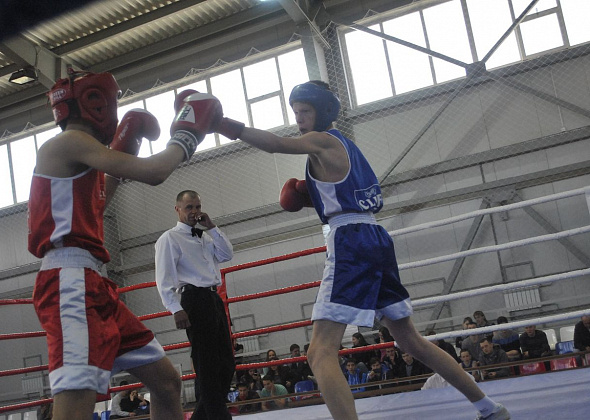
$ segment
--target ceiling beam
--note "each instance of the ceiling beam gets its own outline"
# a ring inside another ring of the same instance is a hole
[[[66,75],[66,68],[68,64],[76,64],[70,59],[59,56],[46,48],[34,43],[21,35],[6,39],[0,43],[0,51],[12,60],[21,68],[29,66],[34,67],[40,83],[46,88],[51,88],[57,79]]]

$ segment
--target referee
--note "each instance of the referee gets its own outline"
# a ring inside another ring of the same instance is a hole
[[[219,263],[229,261],[233,256],[233,247],[227,238],[202,210],[200,197],[195,191],[185,190],[178,194],[175,207],[179,220],[176,226],[165,232],[157,241],[155,247],[156,283],[163,303],[167,310],[174,314],[174,319],[177,329],[185,329],[191,345],[191,356],[196,375],[195,384],[195,394],[198,403],[190,420],[217,420],[232,419],[225,403],[235,369],[235,365],[227,318],[223,303],[217,292],[217,287],[221,285],[221,277]]]

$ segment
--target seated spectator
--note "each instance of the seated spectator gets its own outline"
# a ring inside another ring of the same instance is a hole
[[[283,365],[274,365],[270,366],[267,374],[263,378],[263,382],[265,377],[270,377],[273,379],[273,383],[282,385],[286,387],[287,380],[289,373],[289,368]],[[269,361],[280,360],[275,356],[271,357]]]
[[[461,364],[462,368],[465,369],[474,368],[479,366],[479,362],[473,359],[470,352],[467,350],[462,350],[460,354]],[[476,381],[477,382],[481,381],[481,375],[480,371],[476,370],[472,370],[467,372],[473,376]]]
[[[236,355],[243,352],[244,348],[245,347],[234,338],[232,341],[234,353]]]
[[[486,366],[503,363],[508,363],[509,361],[508,357],[504,351],[500,347],[495,347],[488,337],[485,337],[479,342],[482,350],[482,358],[479,362],[480,366],[484,367]],[[509,367],[498,368],[488,369],[482,370],[483,379],[494,379],[511,375]]]
[[[344,373],[345,376],[349,385],[357,385],[362,383],[362,376],[357,367],[356,359],[352,358],[348,358],[346,362],[346,370]]]
[[[265,361],[267,361],[267,362],[271,360],[271,357],[277,357],[276,351],[272,349],[268,349],[270,350],[267,350]],[[269,369],[269,367],[264,367],[262,373],[263,376],[267,374]]]
[[[347,355],[339,355],[339,364],[343,373],[346,373],[347,369],[346,365],[349,358],[349,356]],[[341,350],[345,349],[345,348],[341,343],[339,350]]]
[[[536,325],[532,325],[525,327],[525,332],[519,336],[520,344],[524,358],[529,359],[543,357],[550,355],[551,351],[546,334],[540,330],[536,330]]]
[[[244,372],[240,377],[238,381],[240,383],[245,383],[249,389],[254,391],[258,391],[262,389],[262,379],[257,369],[253,368],[243,372]]]
[[[312,376],[311,370],[307,362],[301,361],[303,362],[293,362],[287,366],[287,373],[285,379],[285,385],[289,392],[292,393],[294,392],[294,385],[298,382],[304,380],[308,378],[308,376]],[[290,347],[291,356],[292,358],[301,357],[300,346],[296,344],[292,344]]]
[[[520,360],[522,357],[520,346],[520,342],[519,335],[515,330],[511,329],[504,330],[494,331],[492,340],[493,344],[498,345],[505,351],[510,361]],[[497,318],[497,325],[508,323],[508,318],[501,316]]]
[[[574,347],[581,351],[590,351],[590,316],[585,315],[581,317],[581,321],[576,324],[574,328]]]
[[[479,328],[494,325],[494,324],[488,321],[485,315],[482,311],[475,311],[473,315],[474,321],[476,324],[478,329]],[[493,333],[487,333],[485,337],[489,337],[490,341],[493,339]]]
[[[357,362],[357,367],[363,372],[368,372],[370,364],[370,359],[375,356],[373,351],[354,353],[354,357]],[[362,334],[357,332],[352,335],[352,340],[353,348],[361,347],[370,345]]]
[[[144,398],[139,395],[137,389],[128,389],[119,392],[112,399],[110,419],[116,419],[130,417],[134,417],[138,415],[149,413],[148,402],[144,400]],[[121,381],[120,386],[128,385],[128,381]]]
[[[275,384],[272,376],[268,375],[263,377],[263,388],[260,392],[260,396],[263,398],[280,396],[289,394],[287,390],[283,385],[279,384]],[[262,402],[262,411],[267,411],[286,407],[288,400],[287,398],[280,398],[274,400]]]
[[[382,367],[381,363],[377,357],[373,357],[370,362],[371,369],[367,375],[367,382],[378,382],[383,380],[384,376]],[[367,390],[380,389],[376,386],[367,388]]]
[[[237,386],[238,392],[238,396],[236,401],[243,401],[259,399],[260,398],[257,392],[250,389],[248,384],[244,383],[239,383]],[[238,411],[240,414],[257,412],[261,410],[261,403],[254,403],[252,404],[246,404],[238,406]]]
[[[432,372],[432,370],[421,362],[413,358],[413,356],[406,352],[402,352],[402,358],[403,362],[397,370],[397,377],[402,378],[409,377],[426,374]],[[425,382],[426,379],[420,379],[407,382],[403,382],[402,385]]]
[[[384,370],[387,371],[397,368],[402,363],[401,352],[397,347],[385,348],[385,355],[382,359],[381,362],[384,367]]]
[[[481,361],[482,353],[480,345],[480,342],[482,338],[482,334],[474,334],[466,337],[462,342],[462,350],[468,350],[470,353],[473,359],[477,361]],[[473,322],[467,325],[467,330],[477,329],[477,325]]]
[[[381,326],[378,331],[379,341],[381,343],[389,342],[393,342],[394,338],[391,334],[388,328],[384,326]]]
[[[460,360],[457,355],[455,349],[452,344],[449,343],[443,340],[432,340],[432,343],[436,345],[447,353],[459,364]],[[426,334],[427,336],[436,335],[436,332],[433,330],[429,330]]]
[[[465,317],[462,323],[462,329],[465,330],[467,329],[468,324],[473,323],[473,321],[471,317]],[[461,344],[462,346],[462,342],[465,337],[461,336],[457,337],[456,336],[455,347],[456,347],[461,350],[462,349]]]
[[[473,317],[474,321],[479,329],[479,327],[481,327],[490,326],[495,324],[489,322],[483,312],[478,310],[474,312]]]

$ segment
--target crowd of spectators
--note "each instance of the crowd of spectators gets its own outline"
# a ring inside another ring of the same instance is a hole
[[[484,334],[470,334],[456,338],[455,347],[446,341],[439,339],[431,341],[445,351],[470,374],[475,381],[495,379],[517,374],[519,370],[505,366],[487,367],[492,365],[505,364],[524,359],[532,359],[547,356],[552,353],[546,334],[534,325],[524,327],[524,332],[520,334],[515,330],[508,328]],[[396,346],[383,349],[362,351],[349,354],[341,359],[342,371],[349,385],[353,386],[353,392],[410,384],[425,383],[421,389],[444,387],[450,385],[436,374],[429,378],[423,377],[404,381],[403,379],[433,373],[430,368]],[[311,380],[317,390],[312,370],[305,360],[274,365],[264,369],[261,374],[256,368],[238,372],[237,401],[254,400],[271,396],[275,397],[295,392],[295,384],[301,381]],[[578,351],[590,351],[590,316],[583,316],[581,321],[575,325],[574,336],[574,345]],[[288,397],[272,400],[239,405],[239,413],[271,410],[284,407],[288,404]],[[462,326],[465,331],[495,324],[489,322],[482,311],[476,311],[472,317],[465,317]],[[374,338],[374,343],[383,343],[394,342],[394,338],[385,327],[380,327]],[[352,347],[357,348],[371,345],[361,333],[357,332],[352,335]],[[291,344],[289,358],[295,358],[306,354],[298,344]],[[265,356],[267,361],[279,360],[276,351],[270,349]],[[508,319],[501,315],[496,321],[497,325],[508,324]],[[400,379],[391,384],[370,384],[394,379]],[[436,335],[435,330],[427,330],[426,336]],[[357,387],[366,383],[366,387]],[[309,343],[303,349],[308,349]]]

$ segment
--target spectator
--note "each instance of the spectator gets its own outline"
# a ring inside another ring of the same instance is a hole
[[[490,323],[483,312],[478,310],[474,312],[473,317],[478,328],[481,327],[490,326],[494,323]]]
[[[477,361],[481,361],[482,353],[481,346],[480,348],[480,343],[482,336],[481,334],[473,334],[466,337],[462,342],[462,350],[468,350],[470,353],[473,359]],[[477,328],[477,323],[472,322],[467,325],[467,330],[471,330]]]
[[[248,388],[253,391],[258,391],[262,389],[262,379],[257,369],[253,368],[247,370],[241,377],[239,382],[248,385]]]
[[[378,331],[378,336],[376,341],[377,343],[381,343],[394,342],[394,338],[393,337],[390,333],[388,328],[384,326],[381,326]],[[382,359],[384,358],[386,353],[385,348],[380,350],[375,353],[380,353],[378,358]]]
[[[357,362],[357,367],[363,372],[368,372],[370,364],[370,359],[374,356],[373,351],[354,353],[354,357]],[[353,348],[368,346],[369,344],[361,333],[357,332],[352,335],[352,340]]]
[[[289,371],[288,367],[284,365],[274,365],[270,366],[267,374],[263,376],[263,387],[264,385],[264,377],[270,377],[273,379],[273,383],[278,385],[279,384],[286,387],[287,379]],[[270,358],[270,361],[281,360],[275,356]]]
[[[358,367],[356,360],[357,359],[349,358],[346,361],[346,372],[344,372],[344,376],[349,385],[359,385],[367,381],[366,372],[363,376],[363,374]],[[354,392],[362,391],[362,388],[356,388],[351,391]]]
[[[474,368],[479,366],[479,362],[473,359],[470,352],[467,350],[462,350],[460,354],[461,363],[461,367],[465,369]],[[481,375],[480,371],[476,370],[471,371],[467,372],[475,378],[476,382],[481,381]]]
[[[272,349],[268,349],[270,350],[267,350],[265,361],[267,362],[271,360],[271,357],[277,357],[276,351]],[[264,377],[268,372],[269,368],[270,367],[264,367],[262,373]]]
[[[501,347],[506,353],[510,361],[520,360],[522,357],[520,346],[520,342],[519,335],[515,330],[511,329],[504,330],[500,330],[493,333],[492,343]],[[497,325],[508,323],[507,317],[501,316],[497,318]]]
[[[239,343],[236,338],[232,339],[232,343],[234,352],[235,355],[243,352],[244,348],[244,346],[240,343]]]
[[[129,417],[134,417],[139,414],[150,413],[147,410],[148,402],[143,399],[143,397],[139,396],[137,389],[128,389],[120,392],[115,395],[112,400],[110,419],[117,419]],[[121,381],[120,386],[128,385],[128,381]],[[144,409],[141,407],[147,407]]]
[[[238,392],[238,396],[236,402],[241,401],[254,400],[260,398],[257,392],[251,389],[247,383],[239,383],[237,386]],[[254,403],[252,404],[246,404],[238,406],[238,411],[240,414],[251,413],[256,412],[261,410],[261,403]]]
[[[367,373],[367,382],[374,382],[383,381],[384,377],[383,371],[381,363],[377,357],[373,357],[370,361],[371,370]],[[379,389],[378,385],[373,387],[367,388],[369,390]]]
[[[381,343],[389,342],[393,342],[394,338],[391,334],[388,328],[384,326],[381,326],[378,331],[379,341]]]
[[[485,315],[482,311],[475,311],[473,315],[474,321],[477,325],[478,328],[494,325],[494,324],[488,321]],[[490,338],[490,342],[492,341],[493,337],[493,333],[486,333],[486,337]]]
[[[385,371],[390,371],[388,370],[396,369],[400,366],[402,362],[401,351],[396,347],[385,348],[385,355],[380,362],[386,367]]]
[[[443,340],[432,340],[433,343],[446,352],[459,364],[460,360],[457,355],[457,354],[453,345]],[[436,332],[433,330],[429,330],[426,334],[427,336],[436,335]]]
[[[280,396],[289,394],[287,390],[283,385],[279,384],[275,384],[271,375],[267,375],[263,377],[263,388],[260,392],[260,396],[263,398]],[[285,408],[287,404],[287,398],[280,398],[269,401],[262,402],[262,411],[267,411],[281,408]]]
[[[471,317],[465,317],[462,323],[462,329],[465,330],[467,329],[468,324],[473,323],[473,321]],[[462,342],[465,337],[461,336],[457,336],[459,337],[456,337],[455,347],[456,347],[461,350],[462,349],[461,344],[462,346]]]
[[[302,362],[293,362],[288,366],[288,370],[285,387],[286,386],[290,393],[294,392],[294,387],[296,383],[303,380],[308,379],[308,376],[312,376],[311,370],[306,362],[300,361]],[[292,344],[290,347],[291,357],[293,358],[297,357],[301,357],[300,346],[296,344]]]
[[[574,347],[581,351],[590,351],[590,316],[584,315],[579,322],[575,324],[574,331]]]
[[[399,378],[411,377],[419,375],[424,375],[433,371],[425,365],[419,361],[413,358],[413,356],[406,352],[402,352],[402,356],[403,362],[398,369],[397,373]],[[403,383],[408,384],[416,383],[425,382],[425,379],[416,380]]]
[[[497,364],[510,362],[506,353],[500,348],[494,346],[492,342],[488,337],[481,338],[480,344],[482,351],[482,358],[480,362],[481,367]],[[501,367],[492,369],[482,370],[482,375],[484,379],[493,379],[501,377],[505,377],[510,375],[510,371],[509,367]]]
[[[526,327],[525,328],[525,332],[520,335],[520,344],[524,358],[527,359],[537,358],[547,356],[551,354],[550,348],[546,334],[543,331],[537,330],[535,325],[531,325]]]

